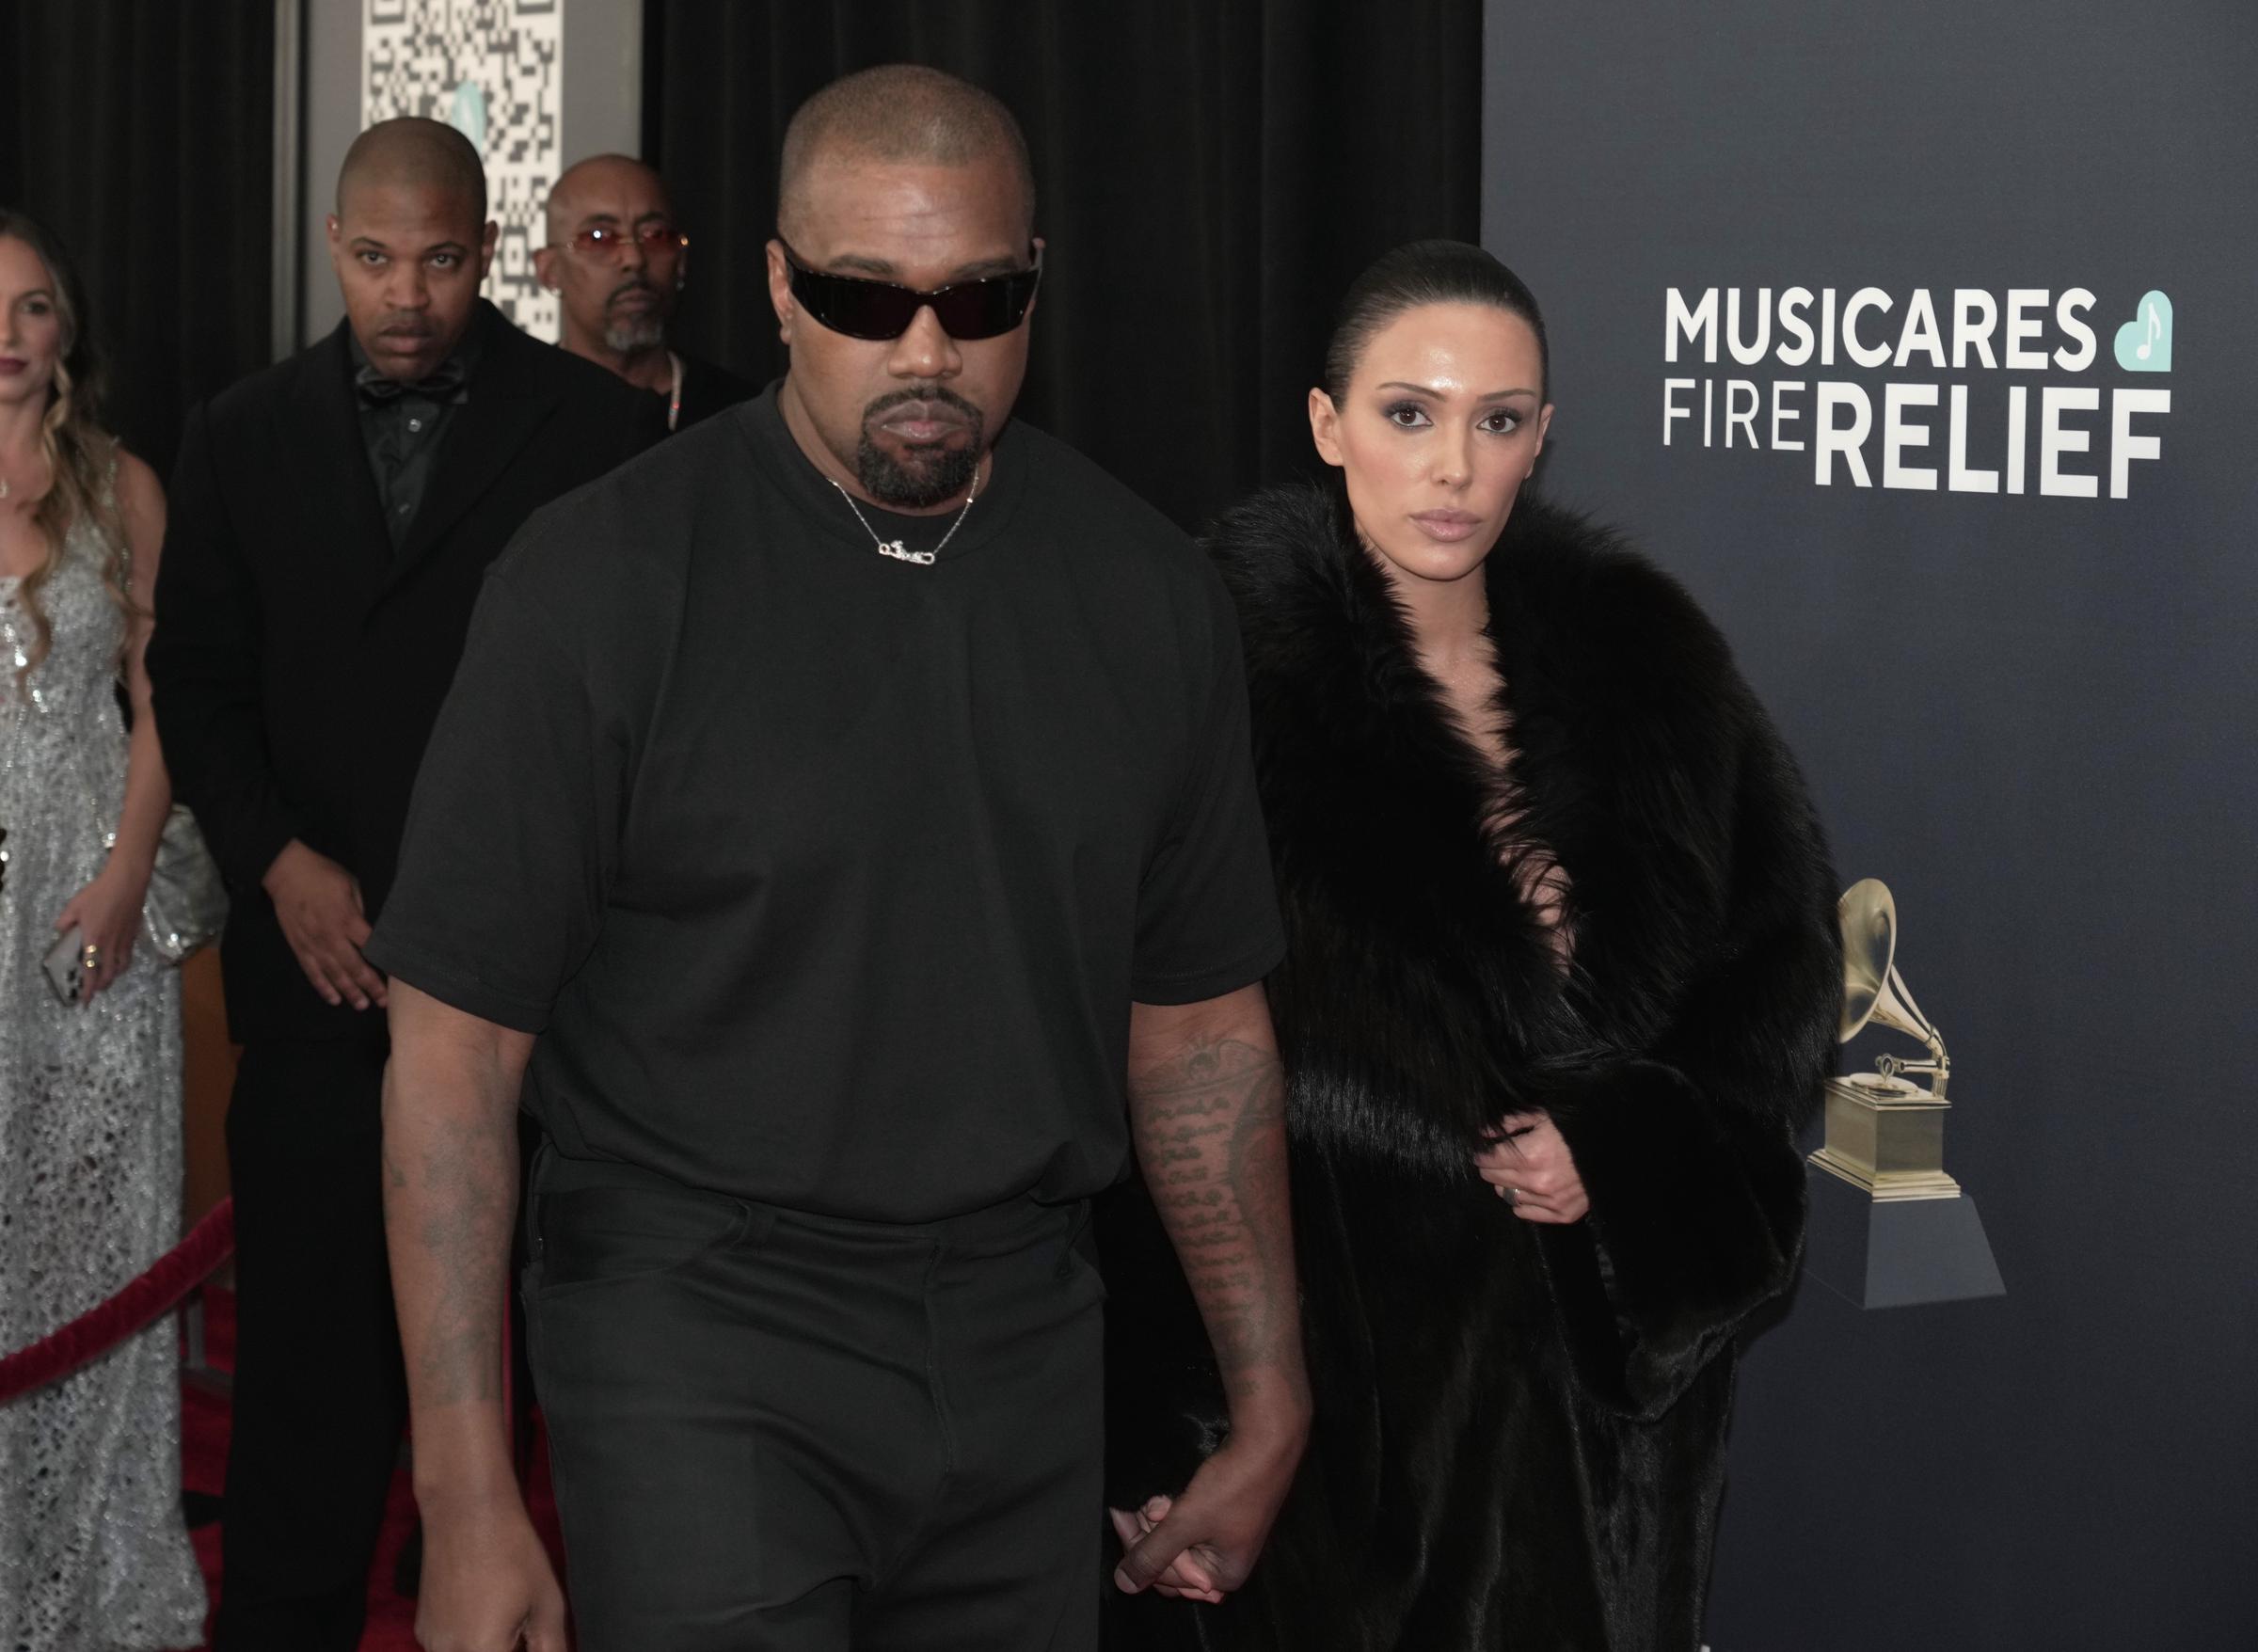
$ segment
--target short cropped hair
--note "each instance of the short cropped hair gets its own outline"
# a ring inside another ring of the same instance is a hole
[[[420,117],[401,117],[376,123],[361,133],[347,151],[337,183],[337,209],[342,213],[344,195],[352,184],[382,183],[437,188],[473,202],[478,222],[485,222],[487,204],[486,179],[477,151],[464,134],[442,122]]]
[[[980,87],[945,71],[919,65],[891,65],[868,69],[841,78],[814,94],[793,114],[783,141],[778,196],[780,225],[788,225],[816,158],[834,148],[878,159],[961,166],[1001,154],[1020,186],[1031,230],[1036,195],[1031,159],[1020,124],[1002,102]]]

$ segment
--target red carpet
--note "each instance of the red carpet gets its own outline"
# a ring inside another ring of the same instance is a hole
[[[415,1652],[413,1630],[415,1601],[397,1596],[392,1585],[394,1564],[413,1524],[414,1509],[405,1462],[393,1477],[386,1517],[371,1573],[367,1627],[360,1644],[364,1652]],[[231,1412],[228,1401],[189,1383],[183,1390],[183,1443],[184,1488],[218,1496],[222,1492]],[[234,1300],[231,1291],[206,1291],[206,1359],[220,1370],[231,1369],[234,1342]],[[562,1549],[549,1485],[545,1437],[537,1437],[529,1501],[535,1519],[562,1570]],[[224,1584],[220,1569],[219,1524],[198,1527],[191,1535],[215,1604]]]

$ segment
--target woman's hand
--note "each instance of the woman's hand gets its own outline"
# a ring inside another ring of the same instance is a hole
[[[1478,1172],[1507,1201],[1518,1217],[1534,1222],[1573,1224],[1587,1215],[1590,1202],[1567,1145],[1550,1116],[1541,1112],[1505,1114],[1487,1134],[1492,1144],[1474,1155]]]
[[[79,929],[83,983],[79,1003],[82,1008],[123,973],[129,963],[142,923],[142,909],[147,890],[147,875],[136,878],[113,859],[93,881],[70,899],[54,924],[57,933]]]
[[[1153,1592],[1168,1598],[1188,1598],[1218,1605],[1225,1597],[1212,1568],[1196,1550],[1188,1549],[1175,1558],[1149,1586]],[[1155,1495],[1134,1513],[1108,1506],[1108,1516],[1124,1552],[1135,1549],[1168,1517],[1173,1506],[1173,1499]]]

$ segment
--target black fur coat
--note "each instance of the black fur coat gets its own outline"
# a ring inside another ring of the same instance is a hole
[[[1268,987],[1289,1073],[1296,1229],[1317,1418],[1310,1453],[1270,1548],[1247,1589],[1221,1608],[1117,1598],[1106,1625],[1109,1647],[1260,1647],[1265,1652],[1694,1651],[1719,1502],[1736,1330],[1789,1284],[1801,1249],[1805,1172],[1794,1141],[1831,1069],[1841,981],[1833,870],[1798,772],[1713,627],[1677,583],[1604,532],[1524,499],[1485,568],[1513,754],[1505,780],[1517,843],[1548,850],[1566,875],[1574,961],[1563,971],[1497,837],[1498,776],[1456,732],[1377,568],[1353,540],[1338,488],[1264,492],[1222,519],[1212,544],[1242,614],[1256,751],[1291,948]],[[1150,1206],[1133,1191],[1101,1215],[1109,1284],[1109,1501],[1176,1490],[1222,1433],[1223,1411],[1203,1334]],[[1521,1222],[1472,1172],[1480,1131],[1502,1113],[1537,1105],[1556,1120],[1590,1194],[1591,1216],[1572,1229]]]

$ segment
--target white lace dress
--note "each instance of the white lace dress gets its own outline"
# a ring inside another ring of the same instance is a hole
[[[55,998],[40,970],[59,910],[100,868],[122,800],[128,745],[114,690],[123,619],[102,581],[96,533],[82,525],[40,595],[54,643],[25,685],[18,677],[31,632],[14,578],[0,578],[0,818],[8,865],[0,891],[0,1354],[12,1353],[103,1301],[178,1240],[182,1199],[182,1041],[178,973],[140,940],[129,971],[84,1009],[67,1009]],[[200,1644],[206,1596],[181,1513],[180,1398],[176,1326],[169,1316],[73,1375],[0,1406],[0,1652],[151,1652]]]

